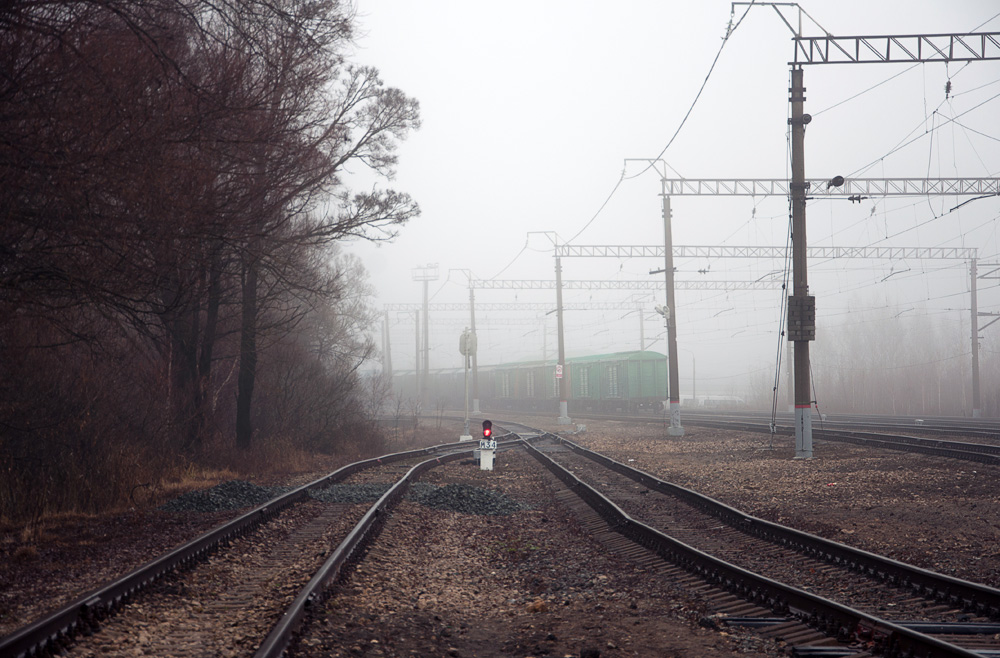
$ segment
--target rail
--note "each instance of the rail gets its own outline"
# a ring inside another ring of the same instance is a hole
[[[122,577],[100,587],[69,603],[52,613],[29,624],[0,639],[0,658],[18,658],[52,652],[69,642],[76,633],[94,628],[100,620],[122,607],[137,593],[173,571],[188,567],[205,558],[221,546],[249,533],[289,506],[305,499],[309,490],[326,487],[360,471],[380,465],[446,451],[469,448],[469,442],[442,444],[422,449],[390,454],[349,464],[325,476],[273,499],[153,560]]]
[[[825,633],[843,640],[855,638],[871,641],[876,652],[894,655],[919,655],[928,658],[983,658],[979,654],[809,593],[761,576],[704,553],[630,517],[610,500],[529,444],[527,451],[589,505],[617,532],[719,588],[732,592],[751,602],[768,607],[778,614],[792,616]],[[563,439],[549,435],[565,443]]]
[[[309,610],[316,607],[327,598],[329,585],[343,573],[348,565],[362,556],[366,548],[381,530],[388,515],[404,496],[412,481],[428,470],[441,464],[467,457],[469,450],[444,455],[415,465],[372,506],[301,591],[255,653],[253,658],[278,658],[283,655],[292,640],[294,634],[302,624]],[[498,449],[506,449],[527,443],[519,439],[498,443]],[[469,442],[462,444],[472,450]]]
[[[656,477],[581,446],[562,437],[556,438],[571,450],[643,485],[652,490],[681,499],[692,505],[749,534],[793,549],[810,556],[872,576],[896,586],[901,586],[980,615],[1000,621],[1000,590],[984,585],[937,573],[752,516],[712,498]]]

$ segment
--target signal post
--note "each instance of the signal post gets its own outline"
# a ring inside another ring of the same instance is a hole
[[[472,437],[470,433],[469,424],[469,373],[470,357],[474,359],[477,349],[477,340],[475,332],[466,327],[460,338],[460,352],[463,356],[464,365],[465,385],[464,405],[465,409],[464,428],[464,432],[459,441],[471,441]],[[489,421],[484,421],[484,433],[486,425]]]

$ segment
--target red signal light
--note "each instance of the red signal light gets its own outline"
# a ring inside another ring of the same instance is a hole
[[[492,434],[492,422],[488,420],[483,420],[483,438],[490,438]]]

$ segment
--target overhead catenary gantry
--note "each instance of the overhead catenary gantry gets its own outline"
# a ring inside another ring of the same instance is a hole
[[[994,60],[1000,59],[1000,32],[980,32],[963,34],[933,34],[862,36],[835,36],[831,35],[811,37],[796,36],[795,43],[794,65],[851,63],[930,62],[948,62]]]
[[[765,3],[759,5],[772,7],[793,32],[794,55],[791,63],[791,84],[789,89],[791,146],[791,180],[787,181],[786,194],[792,205],[793,291],[788,298],[788,337],[794,344],[794,365],[796,458],[812,458],[812,445],[809,343],[815,336],[815,298],[809,294],[807,268],[806,202],[811,197],[840,188],[849,182],[839,177],[816,181],[806,178],[804,159],[805,128],[812,118],[804,110],[806,88],[803,81],[803,66],[825,64],[917,63],[1000,60],[1000,32],[988,32],[900,35],[834,36],[825,30],[825,36],[810,37],[802,36],[800,7],[799,29],[794,28],[777,7],[788,3]],[[912,190],[906,185],[891,186],[888,182],[917,179],[885,179],[885,185],[876,193],[847,190],[837,196],[878,196],[939,194],[992,195],[999,193],[993,182],[983,188],[966,188],[959,184],[945,185],[945,181],[980,180],[976,179],[934,179]],[[758,196],[755,182],[748,191],[736,192],[737,186],[730,186],[733,191],[721,193]],[[662,195],[669,199],[668,183],[665,176]],[[692,194],[721,194],[718,189],[712,192],[686,192]],[[975,417],[980,415],[978,406],[972,410]],[[774,184],[774,178],[759,184]],[[680,190],[701,188],[686,188],[678,181]]]
[[[977,315],[975,308],[975,276],[978,250],[974,247],[860,247],[821,246],[807,248],[808,257],[829,260],[835,259],[896,260],[906,259],[959,260],[970,262],[972,275],[972,312],[973,336],[977,335],[976,327]],[[689,245],[674,245],[671,250],[674,258],[730,259],[785,259],[788,254],[788,247],[735,245],[731,246]],[[555,252],[558,257],[579,258],[601,258],[624,259],[645,258],[662,259],[665,253],[665,245],[559,245]],[[973,395],[975,409],[980,406],[978,344],[973,342]],[[763,280],[768,289],[775,288],[775,280]],[[674,287],[683,290],[689,282],[677,282]],[[790,388],[789,399],[794,412],[794,393]],[[663,282],[649,283],[663,289]],[[725,282],[738,285],[745,282]],[[742,289],[752,289],[748,286]]]
[[[804,181],[810,198],[845,198],[856,201],[869,198],[894,196],[955,195],[1000,195],[1000,178],[845,178],[841,179],[812,179]],[[781,196],[786,197],[792,193],[792,181],[785,179],[682,179],[662,179],[663,193],[670,196],[696,196],[701,195],[724,196]]]
[[[815,335],[815,299],[808,294],[807,269],[806,202],[812,190],[805,175],[804,150],[805,127],[812,118],[804,112],[805,90],[802,65],[843,63],[938,62],[1000,60],[999,33],[891,35],[834,37],[828,34],[823,37],[803,37],[800,32],[795,34],[789,96],[791,115],[788,120],[792,132],[790,197],[792,204],[793,273],[793,294],[788,298],[789,337],[794,343],[794,374],[796,418],[796,457],[810,458],[812,454],[811,408],[812,400],[810,384],[809,343]],[[999,193],[995,185],[990,190],[971,190],[956,185],[939,187],[933,194],[978,195]],[[979,417],[978,403],[973,410],[973,417]],[[828,188],[838,187],[831,178]],[[915,194],[925,195],[931,193],[925,190]],[[902,191],[885,195],[906,194]]]
[[[807,257],[829,259],[842,258],[883,259],[953,259],[968,260],[976,258],[977,249],[964,247],[848,247],[807,247]],[[672,248],[673,258],[711,258],[782,259],[788,254],[785,246],[691,246],[677,245]],[[597,257],[622,259],[643,258],[664,258],[664,245],[561,245],[555,250],[559,257]]]
[[[555,310],[552,303],[532,302],[514,302],[484,303],[476,302],[475,311],[488,312],[505,312],[524,311],[551,312]],[[581,311],[585,310],[608,311],[629,311],[643,309],[644,305],[638,302],[608,302],[595,301],[587,302],[568,303],[563,306],[565,310]],[[438,312],[470,312],[470,303],[432,303],[427,306],[429,311]],[[383,306],[384,310],[390,312],[405,312],[410,313],[421,308],[420,304],[404,303],[391,303]]]
[[[666,285],[664,281],[635,280],[562,280],[561,285],[563,290],[613,290],[636,291],[660,291],[665,289]],[[675,281],[675,288],[681,290],[702,291],[768,290],[780,287],[781,280],[765,279],[756,281],[702,280]],[[552,280],[540,279],[538,280],[474,280],[470,285],[478,289],[537,290],[555,290],[558,282]]]
[[[809,342],[815,338],[815,298],[808,293],[807,257],[841,258],[848,257],[877,258],[958,258],[975,261],[976,250],[967,248],[806,247],[805,202],[819,193],[827,197],[851,198],[878,190],[870,196],[983,196],[1000,195],[1000,178],[894,179],[849,179],[839,178],[804,180],[800,182],[775,179],[661,179],[663,197],[668,198],[673,194],[684,196],[760,196],[764,193],[792,195],[793,226],[792,230],[793,292],[788,298],[788,340],[793,343],[796,429],[796,455],[800,458],[812,457],[811,422],[812,395],[809,383]],[[787,252],[784,247],[683,247],[680,254],[672,249],[673,257],[764,257],[783,258]],[[614,257],[623,257],[627,254],[663,257],[664,247],[646,245],[609,247],[575,247],[576,253],[561,253],[563,257],[584,255]],[[803,127],[801,109],[794,108],[803,91],[793,96],[792,129],[793,135],[793,175],[797,172],[796,163],[801,164],[804,133],[796,138],[795,116]],[[974,400],[974,416],[979,416],[979,400]]]

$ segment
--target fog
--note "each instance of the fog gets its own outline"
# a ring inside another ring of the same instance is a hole
[[[533,280],[554,278],[553,245],[663,245],[659,172],[674,178],[788,178],[789,170],[787,118],[791,32],[771,6],[752,7],[726,41],[722,39],[747,8],[723,2],[518,2],[498,4],[433,1],[363,0],[357,3],[361,33],[354,59],[380,68],[384,81],[419,99],[423,125],[402,147],[394,186],[413,195],[423,210],[390,244],[351,243],[369,271],[379,305],[421,303],[422,284],[412,279],[414,268],[437,263],[440,278],[429,285],[431,304],[468,303],[468,279]],[[861,407],[866,396],[920,397],[924,411],[958,412],[966,398],[971,356],[969,261],[962,259],[813,259],[809,263],[810,293],[816,296],[818,334],[812,357],[817,396]],[[1000,170],[1000,61],[957,63],[806,66],[806,178],[995,178]],[[770,397],[781,327],[781,259],[676,259],[676,306],[681,392]],[[997,225],[1000,199],[967,197],[935,196],[843,200],[813,199],[807,209],[809,247],[971,247],[982,264],[1000,259]],[[803,33],[849,35],[937,33],[1000,30],[998,7],[991,0],[888,2],[804,2]],[[784,246],[789,239],[788,200],[782,197],[671,197],[673,245]],[[565,290],[563,304],[576,307],[629,301],[635,310],[575,310],[565,313],[567,357],[647,348],[665,353],[663,321],[652,309],[665,301],[662,292],[621,290]],[[556,315],[538,310],[478,311],[479,364],[556,358]],[[662,259],[563,258],[563,280],[662,281]],[[430,368],[460,367],[457,339],[469,320],[466,313],[439,311],[430,315]],[[406,310],[388,313],[392,365],[397,370],[414,367],[414,316]],[[555,309],[554,290],[476,290],[476,304],[538,303]],[[710,281],[753,282],[779,280],[766,290],[685,291],[686,284]],[[978,281],[980,312],[1000,310],[995,278]],[[998,326],[982,330],[984,364],[991,363]],[[849,383],[859,373],[894,375],[898,393],[885,380]],[[946,394],[928,380],[948,377]],[[786,7],[785,16],[795,24],[799,15]]]

